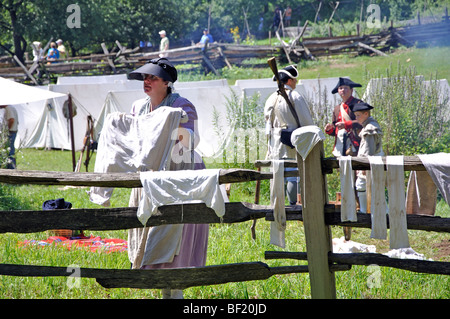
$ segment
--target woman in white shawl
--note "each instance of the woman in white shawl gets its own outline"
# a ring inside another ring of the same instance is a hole
[[[135,262],[140,248],[144,250],[139,259],[139,265],[133,264],[133,268],[148,269],[174,268],[185,267],[196,267],[205,266],[209,231],[209,224],[183,224],[179,225],[169,225],[132,229],[129,233],[129,255],[131,263]],[[149,113],[161,106],[180,107],[188,114],[188,122],[180,124],[178,131],[178,138],[184,147],[179,151],[192,153],[190,157],[194,161],[172,161],[169,170],[204,169],[205,165],[194,149],[199,140],[198,136],[195,131],[195,122],[198,118],[196,110],[192,103],[178,94],[173,92],[173,84],[177,79],[177,69],[165,58],[151,59],[148,63],[129,74],[130,79],[143,81],[143,88],[148,97],[135,102],[132,107],[131,114],[137,116]],[[163,298],[183,298],[182,290],[175,290],[163,289]],[[137,206],[141,192],[136,190],[130,199],[130,204]],[[193,146],[188,143],[192,137],[194,141]]]

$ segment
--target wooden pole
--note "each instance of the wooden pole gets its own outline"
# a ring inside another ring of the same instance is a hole
[[[315,146],[304,161],[297,153],[297,160],[300,174],[300,178],[302,183],[301,195],[303,200],[302,204],[303,220],[306,242],[311,291],[311,297],[315,299],[336,299],[336,289],[334,273],[330,271],[328,258],[328,254],[332,251],[331,232],[330,227],[325,224],[325,219],[324,206],[327,201],[326,180],[325,176],[322,172],[321,159],[324,153],[322,140]]]
[[[317,21],[317,19],[322,5],[322,1],[320,1],[318,8],[315,15],[314,22],[315,24]]]
[[[259,204],[260,194],[260,187],[261,181],[259,180],[257,181],[256,182],[255,193],[255,197],[254,204],[257,205]],[[255,240],[256,240],[256,225],[257,219],[254,219],[252,223],[251,229],[252,239]],[[258,167],[256,171],[261,172],[261,167]]]
[[[18,64],[24,71],[26,75],[30,78],[35,85],[38,85],[38,83],[31,73],[28,70],[25,65],[22,64],[22,63],[16,55],[13,56],[15,57],[13,57]]]
[[[69,94],[68,107],[69,111],[70,131],[71,143],[72,153],[73,171],[77,170],[76,169],[75,149],[74,140],[73,120],[73,116],[72,99],[71,94]]]
[[[365,49],[367,49],[371,51],[376,53],[377,54],[382,56],[386,56],[387,57],[388,55],[381,51],[371,47],[370,46],[365,44],[361,42],[358,42],[357,45]]]
[[[101,46],[106,56],[108,64],[110,65],[111,69],[115,75],[116,72],[116,68],[113,61],[109,56],[109,50],[107,48],[105,43],[101,43]]]

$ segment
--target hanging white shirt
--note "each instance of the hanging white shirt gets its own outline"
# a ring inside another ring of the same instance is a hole
[[[387,180],[389,200],[389,226],[390,230],[389,235],[391,249],[407,248],[410,247],[407,230],[406,209],[405,201],[406,202],[404,174],[404,163],[403,156],[386,156],[387,174]]]
[[[371,205],[370,209],[371,215],[371,238],[380,239],[387,239],[387,208],[385,196],[386,174],[385,176],[384,164],[381,156],[369,156],[370,169],[371,193]]]
[[[140,177],[145,196],[142,197],[138,208],[137,216],[144,226],[150,217],[157,211],[158,207],[165,205],[183,203],[203,202],[209,207],[213,209],[219,217],[223,217],[225,213],[225,203],[219,183],[219,177],[220,169],[206,169],[202,170],[161,171],[153,172],[141,172]]]
[[[357,221],[356,209],[355,186],[354,184],[352,164],[351,162],[352,158],[351,156],[340,156],[339,159],[340,176],[341,190],[341,221]]]

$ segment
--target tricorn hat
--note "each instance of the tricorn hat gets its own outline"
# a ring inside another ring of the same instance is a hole
[[[146,74],[154,75],[161,78],[166,81],[174,83],[177,79],[177,70],[169,60],[165,58],[158,58],[156,59],[152,59],[148,61],[148,63],[133,71],[128,75],[129,79],[135,80],[139,80],[143,81]]]
[[[361,111],[365,111],[373,109],[373,107],[367,103],[365,102],[360,102],[350,106],[352,112]]]
[[[337,93],[340,86],[349,86],[350,88],[357,87],[362,87],[362,85],[354,82],[351,80],[347,78],[343,78],[339,77],[339,80],[336,86],[332,91],[333,94]]]
[[[291,78],[293,79],[298,77],[298,71],[294,65],[290,65],[278,71],[279,77],[281,81],[282,81],[287,78]],[[272,77],[273,81],[277,81],[276,80],[275,76]]]

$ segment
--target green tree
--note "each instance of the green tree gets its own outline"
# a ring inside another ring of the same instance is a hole
[[[0,16],[2,19],[0,22],[0,29],[2,36],[0,41],[5,41],[5,44],[2,43],[2,47],[10,52],[12,52],[23,62],[23,56],[27,46],[27,42],[24,36],[26,21],[24,18],[26,15],[25,5],[24,4],[25,0],[0,0]],[[14,51],[8,50],[7,42],[13,45]],[[13,41],[6,41],[9,37]]]

